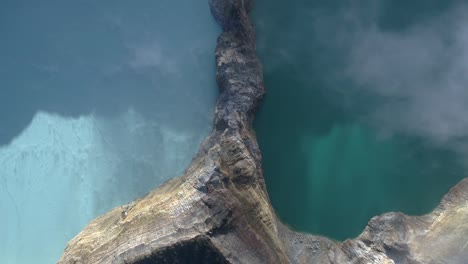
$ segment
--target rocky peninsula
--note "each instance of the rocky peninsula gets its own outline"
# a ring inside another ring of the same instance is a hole
[[[215,111],[212,132],[202,144],[197,154],[182,176],[167,182],[142,199],[112,210],[94,220],[68,244],[59,262],[63,264],[114,263],[345,263],[468,263],[468,178],[451,189],[432,213],[417,217],[393,212],[372,218],[361,235],[354,239],[338,242],[323,237],[294,232],[279,221],[269,201],[262,170],[261,155],[252,126],[254,116],[265,94],[261,64],[256,55],[255,44],[255,33],[248,16],[254,0],[209,0],[212,14],[223,30],[217,41],[216,56],[216,78],[220,92]]]

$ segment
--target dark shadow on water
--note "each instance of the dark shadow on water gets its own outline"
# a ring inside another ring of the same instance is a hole
[[[326,100],[318,93],[314,93],[312,89],[299,90],[305,85],[314,85],[312,81],[306,84],[302,83],[295,78],[294,69],[286,69],[281,72],[274,72],[265,74],[266,86],[270,89],[266,98],[264,107],[259,112],[255,126],[263,155],[264,171],[272,202],[282,219],[287,223],[300,230],[307,230],[310,225],[310,220],[315,217],[312,213],[304,212],[309,195],[307,179],[308,161],[307,157],[301,154],[303,147],[303,139],[304,135],[319,137],[328,133],[336,121],[344,118],[331,104],[326,104]],[[270,91],[277,87],[282,90],[279,92]],[[315,126],[315,122],[309,122],[315,119],[321,126]],[[309,109],[311,105],[315,106],[313,110]],[[274,110],[268,108],[268,106],[274,107]]]

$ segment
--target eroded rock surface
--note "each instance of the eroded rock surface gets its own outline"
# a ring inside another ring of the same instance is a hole
[[[217,80],[220,91],[211,134],[202,144],[198,153],[183,176],[169,181],[142,199],[113,210],[94,220],[68,244],[59,263],[269,263],[468,263],[468,179],[464,180],[450,191],[433,213],[418,218],[396,213],[391,213],[373,218],[359,238],[339,243],[323,237],[293,232],[279,222],[269,202],[261,167],[261,154],[252,127],[254,114],[265,93],[261,65],[255,53],[255,34],[248,17],[248,12],[252,5],[252,0],[209,0],[213,15],[224,30],[219,37],[216,52]]]

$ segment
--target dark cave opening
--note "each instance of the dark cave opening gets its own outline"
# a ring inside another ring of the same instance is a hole
[[[188,263],[192,264],[215,263],[229,263],[222,254],[211,242],[207,237],[200,236],[193,239],[174,244],[174,245],[161,249],[147,257],[134,263],[135,264],[153,264],[158,263],[183,264]]]

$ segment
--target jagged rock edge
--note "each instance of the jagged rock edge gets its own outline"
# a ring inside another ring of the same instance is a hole
[[[452,189],[442,200],[440,205],[430,214],[418,218],[396,213],[389,213],[373,218],[362,234],[358,238],[339,243],[323,237],[294,232],[279,222],[270,204],[265,186],[261,164],[261,155],[252,127],[253,116],[265,93],[261,65],[255,53],[255,35],[248,16],[254,0],[209,0],[213,16],[223,29],[223,33],[219,36],[216,51],[217,81],[220,93],[216,107],[212,132],[202,144],[191,164],[181,177],[168,181],[144,198],[111,211],[95,219],[67,245],[59,263],[156,263],[160,262],[185,263],[184,255],[203,256],[189,260],[194,263],[206,263],[212,261],[223,263],[463,263],[468,259],[465,240],[468,235],[468,180],[466,179]],[[212,260],[203,259],[205,255],[213,256]]]

